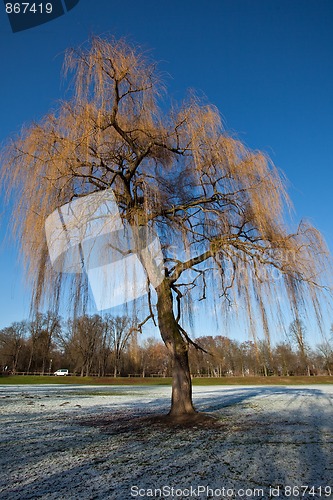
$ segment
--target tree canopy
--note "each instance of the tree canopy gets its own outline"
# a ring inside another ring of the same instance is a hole
[[[262,326],[268,337],[269,324],[268,315],[272,310],[278,322],[283,322],[283,310],[276,294],[286,295],[295,319],[299,317],[301,309],[312,307],[319,322],[321,317],[319,293],[323,290],[323,278],[328,276],[329,258],[325,244],[319,232],[307,223],[301,222],[295,232],[289,232],[284,212],[290,205],[283,176],[264,153],[251,150],[223,129],[219,110],[191,94],[181,105],[173,104],[166,109],[165,91],[154,63],[137,48],[125,42],[94,37],[89,44],[67,51],[65,62],[65,75],[72,74],[69,98],[39,122],[26,126],[20,134],[8,143],[2,156],[1,180],[6,184],[7,193],[12,194],[14,229],[20,242],[34,290],[34,303],[37,309],[44,297],[55,299],[56,305],[63,295],[63,283],[70,281],[72,286],[73,308],[85,302],[87,286],[85,273],[66,275],[55,271],[50,260],[45,233],[45,220],[54,211],[78,198],[112,188],[123,221],[133,228],[152,227],[159,238],[163,257],[164,280],[156,289],[157,303],[148,292],[149,313],[142,323],[151,318],[158,322],[162,337],[173,356],[177,350],[185,352],[191,340],[184,327],[183,316],[185,309],[191,315],[191,300],[213,297],[219,309],[234,303],[246,311],[249,324],[254,336],[259,313]]]

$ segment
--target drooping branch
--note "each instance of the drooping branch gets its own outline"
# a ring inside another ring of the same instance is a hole
[[[179,325],[177,325],[181,333],[189,344],[191,344],[195,349],[205,353],[208,354],[212,354],[210,353],[200,345],[191,339],[185,330],[178,324]]]
[[[27,273],[34,285],[35,307],[45,298],[57,296],[56,303],[68,284],[72,289],[73,302],[85,302],[86,276],[71,276],[55,272],[51,264],[45,237],[45,219],[56,209],[78,198],[111,188],[117,202],[122,219],[131,225],[146,226],[154,230],[160,243],[167,284],[173,291],[177,307],[176,320],[179,325],[183,309],[183,300],[191,296],[198,300],[213,297],[228,299],[219,301],[237,304],[246,311],[251,328],[255,321],[254,307],[270,308],[274,301],[274,289],[286,295],[295,316],[306,299],[318,314],[320,307],[319,293],[330,274],[330,264],[324,241],[311,226],[301,226],[295,233],[289,233],[284,222],[284,210],[290,206],[283,176],[263,153],[250,150],[223,129],[219,113],[215,107],[202,102],[192,94],[184,103],[165,112],[165,103],[160,104],[162,89],[155,66],[135,48],[123,41],[107,41],[97,37],[92,39],[90,45],[69,51],[66,57],[66,70],[75,72],[71,102],[61,102],[56,111],[28,127],[4,148],[1,157],[1,180],[12,199],[14,229],[27,265]],[[279,281],[261,276],[262,269],[275,270],[284,277]],[[146,295],[150,315],[141,325],[154,318],[151,292]],[[268,316],[261,315],[264,324]]]
[[[192,269],[194,266],[199,264],[205,261],[210,258],[214,255],[211,250],[209,250],[199,255],[194,257],[184,262],[180,262],[176,265],[174,269],[172,269],[170,273],[170,277],[171,283],[173,283],[177,281],[182,273],[187,270]]]

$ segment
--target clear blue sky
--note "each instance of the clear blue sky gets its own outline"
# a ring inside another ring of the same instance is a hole
[[[290,193],[296,209],[295,220],[305,217],[310,219],[323,233],[333,251],[332,205],[333,163],[333,0],[145,0],[141,2],[132,0],[81,0],[68,14],[42,26],[13,34],[2,4],[0,12],[1,74],[0,87],[0,141],[19,129],[22,124],[41,117],[64,95],[66,86],[60,75],[65,48],[83,43],[91,34],[111,34],[117,37],[124,36],[150,50],[153,58],[160,61],[160,69],[168,75],[166,79],[169,91],[174,99],[183,99],[188,88],[198,89],[221,110],[225,125],[250,147],[262,149],[270,155],[277,166],[284,170],[290,182]],[[28,316],[29,294],[23,283],[23,275],[14,246],[5,241],[0,247],[0,328]],[[0,237],[2,242],[7,229],[7,217],[1,220]],[[1,204],[0,214],[5,210]]]

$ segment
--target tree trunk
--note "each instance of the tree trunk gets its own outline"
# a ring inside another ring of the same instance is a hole
[[[34,352],[33,347],[30,352],[29,360],[27,370],[28,373],[30,373],[32,362]]]
[[[192,401],[192,385],[189,366],[188,353],[188,344],[181,334],[173,312],[173,300],[171,288],[166,278],[156,289],[158,298],[157,304],[158,318],[158,324],[162,338],[168,350],[172,360],[172,392],[171,407],[169,415],[175,417],[190,415],[196,413]]]

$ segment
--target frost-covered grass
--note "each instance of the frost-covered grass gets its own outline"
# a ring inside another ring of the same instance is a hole
[[[153,419],[155,415],[168,412],[171,387],[145,386],[0,386],[1,455],[0,498],[17,500],[34,499],[103,499],[160,498],[158,490],[166,486],[164,498],[188,498],[190,492],[197,494],[199,486],[212,489],[192,498],[269,498],[270,487],[279,488],[279,498],[297,498],[283,493],[284,486],[316,486],[317,495],[306,495],[301,498],[320,498],[318,487],[333,486],[333,385],[280,387],[218,386],[194,387],[194,400],[198,409],[214,416],[218,419],[215,425],[176,426],[171,427]],[[333,498],[333,494],[325,497],[323,489],[321,498]],[[246,488],[251,495],[240,495]],[[209,496],[212,491],[221,495]]]

